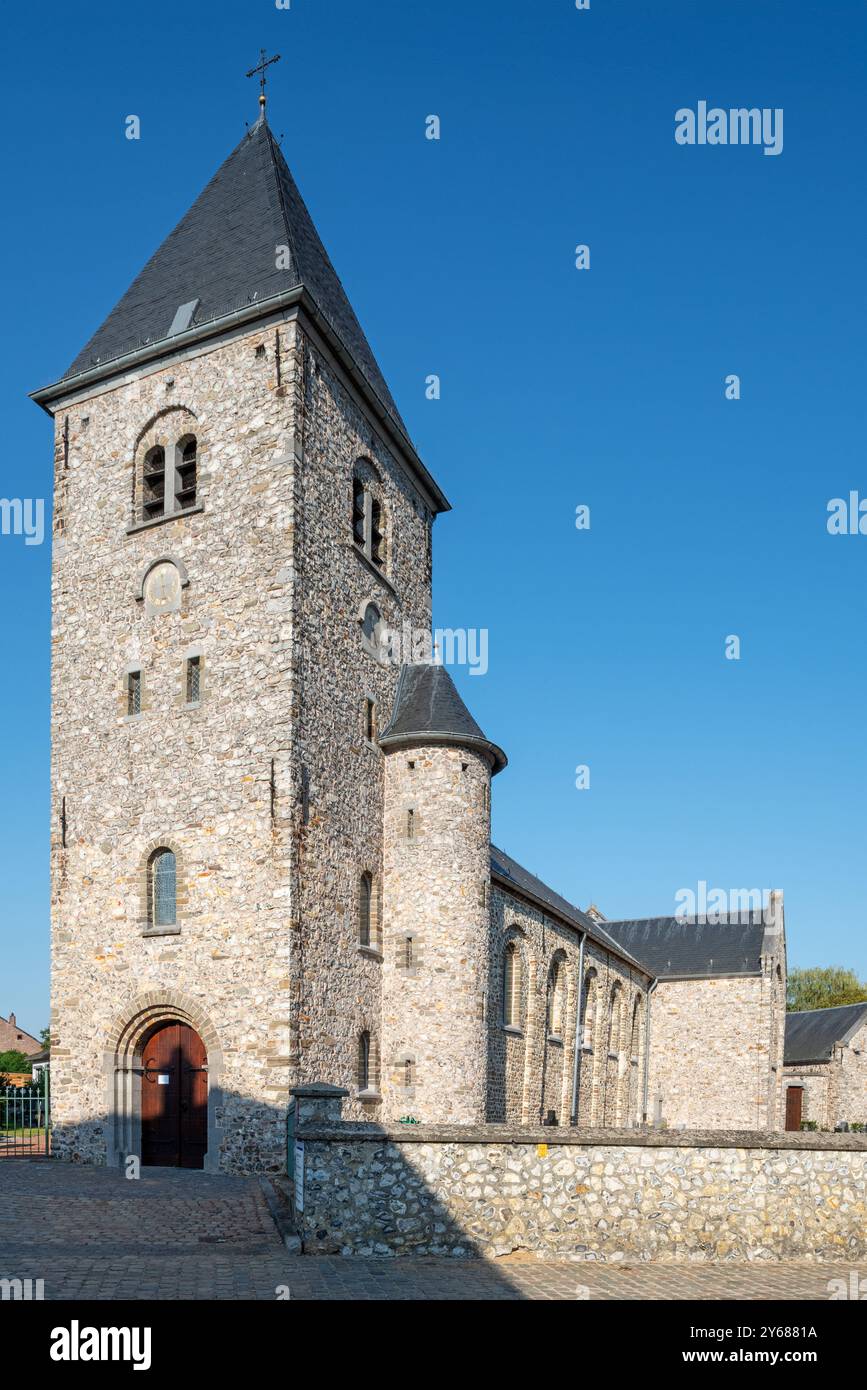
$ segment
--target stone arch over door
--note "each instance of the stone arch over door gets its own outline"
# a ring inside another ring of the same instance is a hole
[[[141,1156],[141,1096],[142,1046],[161,1023],[179,1022],[187,1024],[199,1034],[207,1052],[208,1095],[207,1102],[207,1148],[203,1165],[206,1172],[218,1172],[220,1167],[219,1134],[215,1118],[222,1104],[223,1053],[216,1029],[197,1001],[176,991],[155,992],[133,998],[114,1021],[105,1035],[103,1065],[106,1081],[106,1160],[109,1166],[122,1166],[127,1155]]]

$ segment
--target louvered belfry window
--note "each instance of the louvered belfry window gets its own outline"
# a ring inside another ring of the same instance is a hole
[[[144,520],[162,516],[165,503],[165,450],[160,446],[154,446],[145,456],[143,468],[143,496],[142,500]]]
[[[357,544],[363,548],[365,543],[366,494],[363,482],[359,478],[355,478],[353,485],[353,538]]]
[[[197,442],[195,438],[191,438],[184,443],[180,450],[180,455],[177,466],[176,487],[176,510],[184,510],[194,506],[196,502],[197,488]]]
[[[356,475],[353,480],[353,540],[377,569],[384,569],[386,557],[385,514],[381,501],[374,495],[370,485],[361,477]]]
[[[148,887],[149,925],[154,927],[176,926],[176,856],[170,849],[158,849],[152,857],[149,864]]]

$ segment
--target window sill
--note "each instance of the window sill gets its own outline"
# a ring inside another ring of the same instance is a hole
[[[175,936],[181,934],[181,927],[177,925],[173,926],[157,927],[146,929],[141,932],[141,936],[149,938],[154,937]]]
[[[523,1030],[515,1025],[503,1024],[502,1027],[503,1032],[512,1036],[523,1038],[524,1034]]]
[[[381,963],[384,958],[383,953],[377,948],[361,944],[357,947],[358,954],[363,957],[375,960]]]
[[[363,1103],[376,1103],[381,1102],[382,1098],[381,1093],[372,1089],[358,1090],[356,1094],[356,1099]]]
[[[362,548],[354,539],[350,544],[357,557],[374,576],[381,581],[385,588],[396,598],[398,597],[397,592],[394,586],[381,569],[371,561]]]
[[[205,510],[202,503],[197,505],[143,521],[135,522],[126,528],[126,534],[130,535],[159,526],[166,523],[193,515],[200,514]]]
[[[563,1046],[563,1037],[561,1034],[549,1033],[547,1036],[547,1042],[555,1044],[559,1046]]]

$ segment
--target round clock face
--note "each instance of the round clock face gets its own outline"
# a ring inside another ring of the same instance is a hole
[[[156,564],[146,577],[144,588],[144,597],[149,608],[156,612],[170,611],[179,607],[181,594],[181,582],[179,573],[174,564],[167,561]]]

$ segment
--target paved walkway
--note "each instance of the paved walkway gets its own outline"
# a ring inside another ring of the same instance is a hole
[[[0,1162],[0,1279],[44,1279],[46,1299],[183,1299],[272,1300],[278,1297],[306,1300],[505,1300],[549,1299],[828,1300],[830,1280],[856,1273],[867,1280],[867,1266],[786,1264],[697,1267],[607,1265],[512,1258],[496,1262],[431,1259],[372,1260],[290,1256],[280,1240],[258,1181],[165,1169],[145,1169],[140,1181],[130,1181],[115,1171],[17,1158]]]

